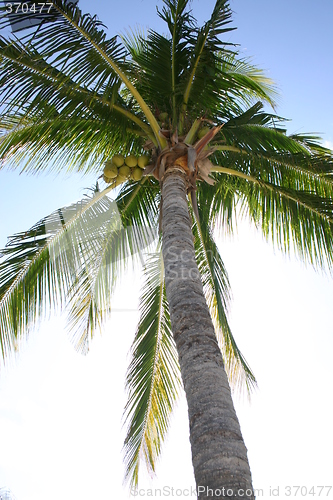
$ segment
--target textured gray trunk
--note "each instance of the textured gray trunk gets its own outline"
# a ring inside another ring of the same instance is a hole
[[[238,420],[234,408],[228,382],[209,311],[204,295],[201,279],[195,259],[192,230],[187,201],[184,175],[178,168],[169,168],[165,176],[162,187],[163,208],[162,213],[163,254],[166,277],[166,292],[170,310],[172,329],[178,352],[180,366],[188,407],[192,458],[199,499],[210,499],[225,497],[253,499],[251,475],[247,457],[247,451],[242,437]]]

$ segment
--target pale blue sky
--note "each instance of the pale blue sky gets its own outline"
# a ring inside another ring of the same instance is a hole
[[[253,397],[251,405],[236,398],[236,405],[249,453],[255,487],[264,488],[265,498],[269,497],[269,487],[280,487],[280,498],[285,498],[287,485],[313,486],[331,483],[332,415],[332,378],[333,318],[332,314],[333,280],[305,268],[294,259],[284,259],[244,225],[234,241],[218,240],[229,272],[234,295],[231,320],[234,333],[259,382],[259,390]],[[51,500],[128,498],[121,485],[122,475],[120,429],[124,363],[115,371],[116,360],[125,358],[137,318],[128,314],[116,313],[103,338],[97,340],[88,358],[78,357],[66,341],[61,321],[41,327],[41,333],[34,335],[13,368],[0,377],[0,486],[11,487],[18,500]],[[332,50],[333,44],[333,1],[283,0],[276,2],[264,0],[231,0],[235,24],[239,29],[229,35],[229,41],[240,44],[240,52],[266,71],[277,84],[281,95],[276,113],[292,120],[288,124],[289,132],[320,133],[327,145],[333,148]],[[84,178],[80,175],[31,177],[0,171],[1,198],[0,247],[5,244],[6,236],[29,227],[40,218],[59,207],[78,200],[95,179],[94,175]],[[81,9],[98,15],[108,27],[110,36],[136,26],[165,30],[155,11],[156,0],[142,0],[115,2],[80,0]],[[186,412],[182,403],[177,413],[164,456],[158,469],[158,481],[153,483],[145,479],[142,485],[188,487],[193,484],[187,434]],[[192,0],[193,13],[201,22],[208,18],[214,4],[212,0]],[[113,306],[121,308],[124,299],[128,300],[128,289],[138,289],[139,276],[130,276]],[[130,306],[136,308],[137,300],[134,294]],[[307,494],[301,498],[317,498]],[[120,336],[124,343],[118,344]]]

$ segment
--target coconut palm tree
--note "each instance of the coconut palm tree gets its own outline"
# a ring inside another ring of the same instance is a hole
[[[233,230],[233,220],[241,210],[285,252],[294,247],[302,258],[318,266],[332,265],[332,156],[313,136],[287,135],[279,116],[263,111],[263,103],[274,106],[274,86],[260,71],[238,57],[234,49],[223,40],[230,27],[231,13],[227,0],[217,0],[209,21],[199,28],[189,9],[189,0],[164,0],[159,16],[167,23],[168,36],[150,30],[146,38],[139,33],[108,39],[101,23],[94,17],[82,14],[76,6],[56,0],[49,12],[41,17],[41,23],[28,32],[18,31],[15,37],[0,37],[2,105],[0,153],[3,165],[29,172],[71,170],[94,171],[100,179],[90,197],[41,219],[28,231],[12,236],[2,254],[0,282],[0,335],[3,358],[18,347],[20,339],[37,319],[57,305],[66,310],[75,345],[85,353],[96,330],[100,328],[110,309],[110,298],[121,272],[130,261],[141,263],[143,253],[150,251],[145,264],[145,280],[140,301],[140,319],[133,342],[131,362],[127,373],[128,401],[124,412],[129,426],[125,442],[126,478],[136,487],[141,457],[153,472],[181,382],[187,397],[193,467],[200,498],[215,498],[208,490],[232,490],[235,498],[254,498],[247,453],[231,398],[230,386],[245,385],[249,390],[257,383],[230,330],[227,313],[230,290],[227,273],[213,235],[214,228]],[[23,13],[13,13],[11,23],[18,22]]]

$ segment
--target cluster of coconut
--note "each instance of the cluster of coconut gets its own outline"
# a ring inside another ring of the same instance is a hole
[[[143,169],[148,165],[149,161],[149,157],[146,155],[142,155],[138,157],[132,154],[125,157],[119,154],[114,156],[113,156],[111,160],[107,160],[104,167],[103,178],[106,183],[115,183],[115,185],[119,185],[129,179],[136,181],[139,181],[142,177],[143,173]]]

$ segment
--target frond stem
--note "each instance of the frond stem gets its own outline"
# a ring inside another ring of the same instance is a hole
[[[73,224],[74,224],[76,220],[92,206],[98,201],[104,197],[107,193],[113,189],[113,186],[110,186],[98,194],[88,203],[83,208],[80,212],[76,213],[74,217],[62,225],[61,231],[60,231],[46,241],[46,245],[37,252],[35,256],[24,269],[20,272],[4,295],[0,301],[0,308],[4,305],[8,297],[23,279],[29,270],[29,269],[40,257],[46,249],[50,247],[51,244]]]
[[[333,222],[332,218],[326,215],[305,203],[298,198],[279,189],[279,186],[275,185],[273,186],[266,182],[258,179],[254,177],[232,169],[225,167],[218,166],[214,166],[214,168],[210,171],[215,172],[224,173],[230,175],[238,177],[259,185],[273,192],[277,192],[283,197],[290,200],[295,202],[318,215],[322,218],[326,220],[331,223]]]
[[[151,129],[135,115],[121,107],[106,100],[96,95],[91,96],[91,94],[88,90],[76,85],[70,87],[71,92],[74,90],[82,94],[88,95],[89,97],[103,105],[107,105],[111,110],[113,109],[121,114],[125,116],[138,125],[153,141],[156,146],[157,142],[154,135],[151,133]],[[23,67],[31,69],[34,72],[56,83],[61,84],[61,86],[68,85],[60,79],[53,75],[48,74],[32,65],[21,61],[4,54],[1,56]]]
[[[138,455],[141,449],[145,433],[149,414],[151,409],[153,389],[155,381],[157,369],[157,361],[158,361],[161,342],[161,329],[163,306],[163,300],[164,278],[164,270],[163,257],[161,260],[161,279],[159,291],[160,295],[159,304],[158,320],[157,337],[155,348],[153,366],[153,371],[151,379],[149,399],[146,411],[142,428],[143,429],[142,436],[138,450]]]
[[[183,100],[183,103],[180,115],[179,122],[179,126],[178,126],[180,135],[182,132],[184,123],[185,115],[189,98],[190,93],[195,76],[198,65],[208,36],[209,31],[207,30],[206,34],[202,43],[202,45],[198,55],[195,62],[186,87]]]
[[[131,93],[138,103],[142,111],[146,117],[154,133],[156,139],[161,149],[167,146],[167,142],[165,138],[159,134],[160,128],[156,119],[141,95],[123,71],[118,66],[102,49],[83,29],[61,9],[56,4],[52,4],[67,20],[93,47],[111,67]]]

